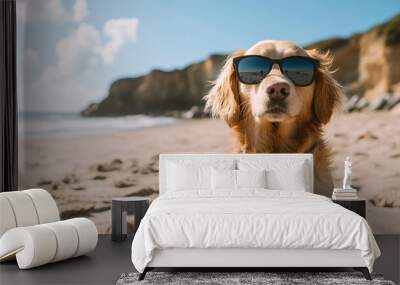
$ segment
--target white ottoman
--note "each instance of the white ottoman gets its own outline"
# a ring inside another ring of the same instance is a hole
[[[97,244],[98,236],[97,230],[93,222],[85,218],[76,218],[63,221],[59,221],[59,213],[55,201],[47,191],[40,189],[32,189],[23,191],[7,192],[0,193],[0,261],[10,260],[16,258],[18,265],[20,269],[26,269],[82,255],[94,250]]]

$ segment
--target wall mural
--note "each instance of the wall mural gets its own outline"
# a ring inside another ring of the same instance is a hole
[[[212,153],[247,152],[302,152],[315,151],[321,182],[320,194],[330,195],[333,188],[342,186],[344,160],[349,156],[352,160],[352,184],[359,196],[367,199],[367,219],[375,233],[400,233],[400,106],[400,16],[381,10],[382,19],[365,23],[363,30],[355,23],[353,27],[347,23],[344,31],[334,30],[322,21],[317,33],[307,36],[300,32],[316,25],[312,22],[290,27],[295,30],[280,37],[281,30],[269,33],[255,25],[251,35],[241,37],[240,31],[249,27],[257,16],[245,16],[243,27],[237,22],[237,44],[231,35],[219,35],[212,25],[220,25],[221,31],[231,31],[229,25],[238,19],[227,18],[226,27],[214,13],[206,24],[201,14],[207,5],[176,1],[168,7],[160,1],[150,9],[149,3],[121,1],[121,8],[110,9],[106,1],[47,1],[35,1],[35,6],[29,1],[17,0],[18,34],[20,165],[20,188],[44,188],[51,192],[58,204],[63,218],[86,216],[93,220],[102,234],[110,232],[110,216],[111,198],[119,196],[147,196],[153,198],[158,196],[158,154],[178,152]],[[230,61],[223,67],[228,55],[237,50],[246,50],[257,42],[269,38],[287,38],[304,47],[308,55],[320,60],[327,72],[319,75],[312,87],[294,87],[302,101],[290,103],[303,105],[300,113],[319,120],[317,131],[308,137],[309,129],[284,137],[285,130],[276,131],[273,123],[263,125],[264,137],[257,128],[257,105],[264,101],[255,99],[259,90],[255,87],[240,89]],[[337,95],[344,93],[341,106],[337,107],[338,97],[328,107],[319,105],[316,112],[315,94]],[[271,132],[276,132],[274,145],[261,145]],[[328,74],[328,50],[334,59]],[[235,116],[247,117],[245,123],[234,120]],[[222,119],[209,118],[212,111]],[[324,136],[320,136],[318,127],[324,127]],[[328,38],[342,33],[350,36]],[[228,5],[221,2],[216,9]],[[322,144],[313,148],[315,140]],[[238,3],[232,9],[242,9]],[[192,16],[188,22],[183,15]],[[327,166],[331,160],[331,171]],[[205,110],[206,101],[210,107]]]

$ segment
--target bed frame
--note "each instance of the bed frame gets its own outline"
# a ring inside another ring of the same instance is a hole
[[[340,250],[318,249],[279,249],[217,248],[204,249],[190,248],[171,248],[169,249],[156,250],[152,260],[145,269],[139,276],[139,280],[143,280],[148,271],[158,268],[200,268],[207,269],[228,268],[237,271],[244,271],[256,268],[260,269],[271,268],[286,268],[284,269],[297,268],[352,268],[362,272],[367,281],[372,279],[359,250]],[[182,160],[204,160],[208,161],[212,160],[229,159],[235,160],[240,159],[252,160],[253,159],[261,159],[273,162],[273,161],[285,159],[305,161],[309,165],[307,174],[308,184],[307,192],[313,192],[313,158],[312,154],[161,154],[159,162],[159,183],[160,195],[166,192],[167,178],[167,161]]]
[[[296,268],[328,268],[332,269],[340,267],[352,268],[363,273],[364,277],[368,280],[372,279],[359,250],[335,250],[303,249],[239,249],[235,248],[227,249],[191,249],[171,248],[173,249],[156,250],[152,260],[145,269],[139,276],[139,280],[143,280],[147,272],[156,268],[200,268],[209,270],[213,268],[229,268],[238,271],[254,270],[254,268],[264,269],[279,268],[284,268],[289,271]]]

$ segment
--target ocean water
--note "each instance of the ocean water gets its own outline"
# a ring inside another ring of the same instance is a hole
[[[170,117],[155,117],[143,115],[133,115],[118,117],[82,117],[76,113],[39,112],[25,112],[19,114],[19,135],[23,138],[42,138],[67,136],[100,135],[121,132],[143,128],[168,125],[178,122],[178,119]]]

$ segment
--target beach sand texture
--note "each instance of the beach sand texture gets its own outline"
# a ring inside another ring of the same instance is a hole
[[[136,130],[113,134],[73,137],[29,139],[20,142],[21,155],[20,164],[21,171],[20,188],[43,188],[49,191],[56,200],[63,218],[82,216],[88,217],[95,222],[100,233],[111,233],[111,197],[132,196],[147,196],[153,199],[158,196],[158,153],[231,153],[231,141],[228,128],[221,120],[204,119],[181,121],[174,125]],[[359,195],[368,199],[367,210],[367,219],[375,233],[400,233],[400,112],[364,112],[362,113],[340,113],[335,115],[326,129],[326,138],[332,147],[333,155],[333,174],[336,188],[340,186],[343,175],[343,162],[348,155],[353,159],[353,184],[359,188]]]

